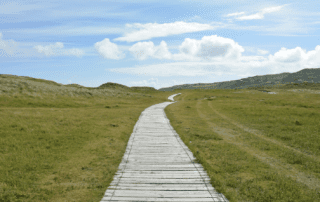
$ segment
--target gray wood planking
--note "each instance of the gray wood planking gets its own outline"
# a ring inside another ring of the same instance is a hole
[[[137,122],[131,135],[124,155],[117,171],[101,202],[112,201],[124,202],[133,201],[178,201],[191,202],[228,201],[223,194],[217,192],[210,183],[210,179],[201,165],[195,162],[195,158],[192,153],[182,141],[179,136],[172,127],[164,112],[164,108],[175,102],[166,102],[154,105],[144,110],[141,114]],[[179,94],[173,94],[168,99],[174,101],[173,97]]]

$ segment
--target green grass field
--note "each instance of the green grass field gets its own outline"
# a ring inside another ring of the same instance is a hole
[[[208,172],[213,186],[231,201],[320,201],[320,96],[320,91],[312,91],[304,88],[291,90],[284,88],[280,89],[267,89],[278,94],[269,94],[260,90],[175,90],[183,93],[175,98],[178,102],[168,106],[165,110],[172,125],[185,143]]]
[[[227,90],[178,90],[166,92],[157,91],[147,88],[129,88],[119,85],[110,84],[98,89],[82,87],[78,85],[62,85],[49,81],[29,78],[5,76],[0,75],[0,201],[100,201],[120,163],[133,128],[142,111],[149,106],[167,101],[168,96],[177,93],[183,93],[175,97],[176,103],[169,105],[165,110],[171,124],[209,174],[213,187],[224,194],[231,202],[248,201],[320,201],[320,96],[318,87],[309,88],[298,86],[265,90],[277,92],[277,94],[269,94],[259,89]]]
[[[143,88],[130,90],[112,89],[93,89],[54,85],[46,81],[32,81],[21,78],[5,78],[0,78],[1,86],[0,97],[0,201],[82,201],[100,201],[119,166],[132,130],[142,111],[149,106],[166,101],[172,92],[147,91]]]

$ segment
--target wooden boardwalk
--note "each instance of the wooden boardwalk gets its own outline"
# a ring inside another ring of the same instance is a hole
[[[135,126],[130,138],[124,155],[122,161],[112,182],[106,191],[104,196],[100,202],[111,201],[179,201],[190,202],[229,201],[221,194],[216,192],[210,183],[210,179],[200,164],[194,162],[195,158],[189,149],[182,141],[179,136],[172,127],[164,112],[164,108],[175,102],[166,102],[154,105],[144,110],[140,116]],[[173,101],[175,94],[167,98]]]

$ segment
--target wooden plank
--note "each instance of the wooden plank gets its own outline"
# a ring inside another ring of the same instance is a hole
[[[179,152],[183,152],[187,153],[186,152],[187,147],[180,147],[178,144],[176,147],[170,146],[172,147],[168,146],[167,147],[165,146],[157,147],[143,146],[137,147],[139,146],[135,147],[129,146],[126,148],[130,150],[135,150],[139,151],[139,150],[143,151],[147,153],[148,151],[153,152],[154,150],[159,151],[163,151],[172,152],[177,151],[175,152],[181,151]]]
[[[126,173],[122,174],[119,174],[114,176],[114,180],[116,178],[138,178],[145,179],[143,178],[154,179],[197,179],[201,178],[201,175],[199,174],[174,174],[176,173],[168,174],[152,174],[148,175],[144,174],[137,174]]]
[[[180,147],[180,143],[176,140],[172,139],[174,140],[160,140],[154,139],[146,140],[142,140],[137,138],[135,139],[129,144],[127,145],[134,145],[132,144],[139,145],[166,145],[170,144],[171,145],[173,144],[178,146],[179,145]]]
[[[133,190],[119,190],[113,191],[115,190],[109,190],[111,191],[107,191],[104,196],[113,196],[117,197],[118,196],[122,196],[127,197],[125,196],[141,197],[145,196],[146,197],[152,196],[153,197],[186,197],[190,196],[200,198],[206,198],[211,197],[211,194],[207,191],[169,191],[145,190],[141,191],[137,190],[131,191]]]
[[[114,180],[120,179],[122,183],[133,183],[138,184],[142,183],[147,184],[200,184],[206,182],[206,183],[210,183],[210,178],[204,179],[199,178],[197,179],[151,179],[145,178],[147,179],[135,178],[119,178],[115,177]],[[117,182],[111,182],[111,185],[113,185],[117,184]]]
[[[144,201],[149,202],[147,201],[162,202],[168,201],[177,202],[217,202],[223,202],[228,200],[224,200],[220,197],[216,197],[200,198],[196,197],[182,198],[169,198],[171,197],[166,198],[164,197],[158,198],[134,197],[103,197],[102,201],[115,201],[119,202],[124,201],[126,202],[131,201],[140,201],[138,202]]]
[[[141,160],[146,161],[161,161],[165,162],[170,161],[168,162],[175,161],[188,161],[193,160],[190,157],[186,156],[167,156],[169,157],[161,156],[149,156],[151,157],[145,156],[131,156],[129,154],[127,160],[137,161]]]
[[[143,144],[156,143],[171,143],[173,142],[178,143],[182,143],[178,141],[176,137],[170,137],[172,138],[164,137],[149,137],[151,136],[145,137],[147,136],[143,137],[136,136],[130,143],[138,143],[142,144],[143,142]]]
[[[132,153],[130,154],[126,153],[123,158],[132,157],[150,158],[157,157],[161,158],[162,157],[183,157],[187,156],[186,154],[181,152],[182,153],[163,153],[159,154],[149,153]]]
[[[130,157],[127,159],[128,163],[133,163],[131,162],[137,163],[142,162],[140,163],[147,162],[156,164],[167,163],[165,164],[170,163],[177,162],[175,163],[181,162],[181,163],[193,161],[189,159],[191,158],[186,157],[188,158],[167,158],[169,159],[161,158],[130,158]]]
[[[125,166],[120,166],[122,167],[118,169],[120,169],[124,168],[126,170],[133,170],[137,171],[138,170],[145,171],[149,170],[150,171],[155,170],[153,171],[162,170],[172,170],[176,171],[180,170],[183,171],[187,170],[196,171],[203,171],[203,168],[196,168],[192,166],[179,166],[169,165],[151,164],[147,164],[140,166],[136,166],[128,165],[127,167]]]
[[[182,190],[191,191],[211,191],[216,192],[214,188],[210,187],[202,186],[183,186],[179,185],[173,186],[128,186],[122,185],[124,186],[113,186],[113,185],[108,187],[108,190],[114,190],[112,189],[121,190],[150,190],[175,191],[184,191]]]
[[[154,105],[144,110],[140,116],[135,126],[127,145],[126,151],[111,184],[106,191],[104,196],[101,201],[193,201],[229,201],[221,194],[217,193],[210,183],[210,179],[201,165],[195,162],[195,158],[192,153],[182,141],[179,136],[172,127],[164,112],[164,108],[173,102],[166,102],[156,105]]]
[[[120,163],[119,169],[121,167],[126,167],[127,165],[128,169],[130,167],[134,167],[138,168],[142,167],[149,168],[181,168],[189,168],[202,169],[202,166],[198,164],[193,164],[185,162],[184,162],[180,164],[176,164],[170,163],[172,164],[166,164],[159,162],[159,164],[144,164],[142,165],[138,163],[136,164],[134,163],[121,165]]]
[[[213,188],[210,183],[194,184],[142,184],[144,183],[138,184],[133,184],[123,183],[119,182],[119,185],[122,185],[122,187],[132,188],[136,188],[155,189],[159,188],[160,189],[166,189],[175,188],[181,190],[189,189],[204,188],[208,188],[209,191],[211,189],[209,188]],[[112,187],[119,187],[121,186],[111,185],[109,186]]]
[[[134,175],[135,174],[151,175],[152,174],[156,175],[169,174],[178,174],[176,175],[187,174],[185,175],[190,174],[190,175],[195,174],[206,175],[208,174],[204,171],[129,171],[125,170],[125,171],[118,170],[116,174],[116,175],[122,173],[120,174],[129,173]]]

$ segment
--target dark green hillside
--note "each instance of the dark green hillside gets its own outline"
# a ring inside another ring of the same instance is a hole
[[[157,91],[156,89],[152,87],[142,86],[143,87],[138,86],[134,87],[130,87],[120,84],[110,82],[106,82],[108,83],[103,84],[98,87],[98,89],[106,88],[111,89],[123,90],[132,91],[141,91],[145,92],[150,91]]]
[[[188,84],[178,85],[170,87],[158,89],[161,91],[171,91],[175,89],[242,89],[252,87],[250,88],[263,87],[280,87],[289,84],[298,83],[296,84],[309,83],[320,83],[320,68],[315,68],[313,69],[304,69],[294,73],[287,73],[273,74],[244,78],[237,80],[228,81],[222,82],[208,83]]]
[[[77,84],[68,84],[64,86],[72,87],[75,87],[84,88],[84,86]]]
[[[124,85],[110,82],[106,82],[108,83],[103,84],[98,87],[98,89],[104,88],[119,89],[124,89],[128,90],[131,88]]]
[[[131,87],[132,90],[143,91],[157,91],[155,88],[151,87]]]
[[[0,74],[0,78],[14,79],[19,80],[21,79],[29,81],[34,81],[36,82],[48,84],[56,86],[63,86],[63,84],[60,84],[56,82],[49,80],[39,79],[26,76],[19,76],[8,74]]]

